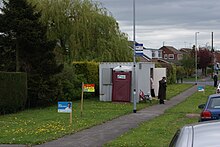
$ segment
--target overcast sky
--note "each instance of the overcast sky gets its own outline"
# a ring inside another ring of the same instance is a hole
[[[198,37],[198,46],[211,46],[211,32],[214,32],[214,47],[220,49],[220,0],[135,0],[136,4],[136,41],[140,43],[144,43],[144,47],[156,48],[160,48],[163,44],[173,46],[177,48],[190,47],[195,44],[195,32],[199,32]],[[119,24],[121,31],[126,33],[129,35],[129,39],[133,41],[133,0],[95,0],[102,3],[104,7],[108,9],[112,14]]]
[[[143,43],[145,47],[156,48],[160,48],[163,44],[173,46],[177,48],[190,47],[190,49],[194,43],[195,45],[195,32],[199,32],[198,37],[198,46],[211,46],[211,32],[214,32],[214,47],[220,50],[220,0],[135,0],[136,4],[136,42]],[[112,14],[119,24],[121,31],[128,34],[130,40],[133,40],[133,0],[92,0],[97,1],[102,3],[104,7],[108,9]],[[0,0],[0,6],[2,1]]]
[[[2,7],[3,0],[0,0],[0,7]]]

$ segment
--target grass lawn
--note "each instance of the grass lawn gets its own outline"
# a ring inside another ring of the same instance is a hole
[[[173,85],[168,85],[167,88],[166,98],[169,100],[171,98],[179,94],[183,91],[184,91],[190,87],[194,86],[193,85],[185,84],[171,84]]]
[[[188,98],[182,103],[181,103],[174,107],[166,111],[165,114],[161,115],[154,119],[147,122],[143,123],[137,128],[131,130],[115,140],[105,145],[105,147],[146,147],[165,147],[169,146],[169,143],[177,129],[185,125],[186,124],[198,122],[198,118],[196,117],[187,117],[187,114],[199,114],[201,110],[197,108],[199,104],[205,103],[206,100],[208,95],[215,93],[215,88],[211,87],[212,86],[207,86],[205,90],[207,91],[205,93],[201,92],[198,92],[194,94]]]
[[[70,134],[95,125],[100,124],[104,122],[120,116],[125,114],[132,113],[133,109],[133,103],[122,103],[100,102],[94,99],[84,100],[84,108],[83,117],[80,116],[80,101],[73,102],[73,106],[74,110],[73,115],[73,124],[69,126],[69,114],[65,114],[57,113],[57,106],[54,106],[42,109],[36,109],[28,110],[14,114],[0,116],[0,144],[40,144],[51,140],[56,139],[65,135]],[[177,84],[173,85],[168,85],[167,93],[167,97],[169,98],[192,86],[193,85],[181,84]],[[150,105],[149,103],[138,103],[137,106],[137,111]],[[155,99],[152,104],[158,103]],[[175,91],[171,88],[174,87]]]

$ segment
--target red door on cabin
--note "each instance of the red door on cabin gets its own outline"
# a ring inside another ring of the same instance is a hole
[[[112,101],[119,102],[130,102],[131,98],[131,72],[123,72],[113,71],[113,76],[112,74],[113,82],[112,97]]]

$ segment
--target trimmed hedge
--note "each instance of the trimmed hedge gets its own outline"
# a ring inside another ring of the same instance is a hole
[[[25,73],[6,72],[5,72],[0,72],[0,114],[14,113],[25,108],[26,101],[27,99],[27,74]]]

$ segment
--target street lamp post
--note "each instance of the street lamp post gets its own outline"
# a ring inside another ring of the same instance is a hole
[[[199,32],[195,32],[195,69],[196,73],[194,74],[196,74],[195,78],[196,82],[195,85],[197,85],[197,76],[198,72],[197,67],[197,44],[198,36]]]
[[[136,76],[135,71],[136,73],[135,69],[136,71],[136,48],[135,33],[135,0],[133,0],[133,113],[136,113],[136,83],[135,79],[136,81]]]

